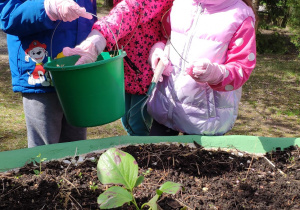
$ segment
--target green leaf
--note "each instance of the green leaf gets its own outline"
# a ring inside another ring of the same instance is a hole
[[[163,194],[161,193],[175,194],[180,190],[181,186],[181,184],[176,183],[168,181],[169,182],[164,183],[157,191],[156,189],[156,194],[149,202],[142,205],[142,209],[145,205],[147,205],[149,206],[151,210],[157,210],[158,208],[157,202],[158,198]]]
[[[35,174],[35,175],[39,175],[40,173],[40,171],[38,170],[33,170]]]
[[[131,155],[116,148],[111,148],[101,155],[97,165],[97,174],[99,179],[102,184],[121,184],[131,191],[135,185],[137,180],[138,172],[138,165],[135,159]]]
[[[161,196],[163,193],[164,192],[159,189],[157,189],[156,192],[157,195]]]
[[[121,187],[117,186],[113,186],[105,191],[104,193],[100,194],[97,200],[98,204],[100,205],[100,209],[109,209],[119,207],[128,202],[132,201],[133,199],[132,195],[125,189]]]
[[[134,187],[136,187],[140,185],[144,180],[144,176],[139,176],[138,179],[137,179]]]
[[[166,182],[158,189],[164,193],[173,194],[173,195],[177,193],[180,189],[181,188],[181,184],[168,181],[169,182]]]
[[[157,201],[160,196],[156,194],[149,202],[142,205],[142,210],[145,205],[146,205],[150,207],[149,209],[153,210],[157,210],[158,208]]]

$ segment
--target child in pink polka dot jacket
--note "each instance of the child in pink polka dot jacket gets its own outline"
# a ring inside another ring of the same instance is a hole
[[[87,39],[73,49],[65,48],[63,52],[66,57],[75,54],[82,56],[76,64],[82,64],[96,61],[97,56],[103,51],[105,47],[109,50],[116,50],[116,43],[115,39],[117,39],[117,44],[125,50],[127,55],[124,59],[125,99],[125,114],[122,118],[122,124],[129,135],[134,136],[145,136],[149,135],[149,128],[152,122],[152,118],[148,113],[146,108],[142,108],[143,103],[139,103],[146,95],[153,76],[153,72],[151,67],[147,61],[148,60],[150,48],[157,42],[162,39],[162,29],[160,21],[164,13],[172,7],[173,0],[114,0],[113,3],[114,6],[108,15],[102,18],[95,23],[92,30]],[[143,110],[143,116],[141,113]]]
[[[148,112],[153,116],[153,123],[150,132],[151,136],[172,135],[177,135],[181,132],[186,134],[207,135],[223,135],[233,127],[238,114],[238,107],[241,97],[243,84],[249,79],[250,75],[256,64],[255,15],[251,0],[174,0],[172,8],[166,22],[171,26],[170,37],[171,46],[167,55],[164,51],[165,41],[158,42],[151,49],[149,61],[154,69],[160,59],[167,65],[174,67],[172,72],[167,71],[163,77],[163,81],[158,83],[155,91],[148,103]]]

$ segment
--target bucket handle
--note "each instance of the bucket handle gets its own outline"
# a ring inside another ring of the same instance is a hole
[[[54,35],[58,27],[62,21],[63,20],[59,21],[54,30],[53,31],[51,38],[50,45],[50,51],[51,53],[50,58],[48,57],[49,62],[52,58],[53,60],[53,49],[52,51],[53,41]],[[118,49],[117,52],[120,52],[120,48],[119,48],[117,40],[114,34],[109,26],[105,20],[104,22],[109,29],[113,36],[114,40],[115,40],[117,49]],[[92,13],[88,12],[85,12],[95,17],[99,20],[100,18],[96,15]]]
[[[114,34],[109,26],[105,20],[104,22],[112,34],[116,44],[116,46],[118,50],[119,53],[120,50],[118,44],[118,42]],[[99,20],[100,18],[96,15],[92,13],[88,12],[85,12],[95,17]]]

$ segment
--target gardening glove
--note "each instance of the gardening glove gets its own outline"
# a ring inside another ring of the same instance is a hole
[[[156,42],[152,47],[150,51],[148,61],[150,64],[153,71],[155,71],[159,61],[161,60],[163,63],[165,67],[164,71],[163,71],[162,75],[169,76],[170,76],[172,71],[173,71],[173,67],[172,67],[170,62],[168,58],[168,56],[164,50],[166,45],[162,42]],[[163,81],[163,77],[161,76],[160,75],[159,81],[161,82]]]
[[[194,80],[198,82],[203,83],[207,82],[208,84],[215,85],[223,81],[225,77],[226,71],[226,69],[224,65],[220,65],[215,63],[211,63],[209,59],[200,59],[200,60],[193,62],[187,66],[186,70],[185,70],[187,74],[189,74]]]
[[[45,0],[44,3],[45,11],[49,18],[53,21],[59,20],[63,20],[65,22],[69,21],[70,22],[80,17],[83,17],[88,19],[92,19],[92,15],[87,13],[85,8],[80,6],[72,0]]]
[[[97,30],[92,30],[91,32],[85,40],[79,45],[74,48],[71,48],[67,47],[63,48],[63,54],[66,56],[76,55],[80,55],[81,56],[77,62],[74,64],[77,65],[91,63],[96,61],[99,54],[103,51],[106,46],[106,40],[104,36]]]

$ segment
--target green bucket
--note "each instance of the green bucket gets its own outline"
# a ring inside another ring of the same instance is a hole
[[[117,52],[104,52],[99,55],[96,62],[82,65],[74,65],[80,57],[76,55],[52,60],[43,65],[45,69],[50,72],[55,87],[66,118],[71,125],[79,127],[91,127],[106,124],[114,121],[122,117],[125,112],[125,99],[124,76],[124,72],[123,57],[126,56],[126,52],[122,51],[118,51],[116,56],[112,55]]]

